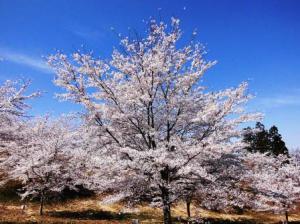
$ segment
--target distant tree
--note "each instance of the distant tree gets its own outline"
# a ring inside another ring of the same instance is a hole
[[[249,199],[252,195],[244,189],[243,184],[241,180],[244,173],[247,172],[246,168],[243,163],[242,157],[238,154],[231,154],[227,153],[217,159],[208,155],[200,160],[199,161],[199,168],[207,170],[207,176],[204,178],[198,177],[191,170],[190,178],[184,180],[179,184],[183,185],[181,192],[183,200],[186,202],[187,215],[189,219],[191,215],[190,204],[191,206],[192,201],[203,208],[215,210],[237,209],[241,210],[245,207],[249,207],[251,202]]]
[[[286,146],[284,141],[282,140],[282,136],[279,134],[278,129],[276,126],[272,126],[269,130],[270,148],[274,155],[284,154],[286,155],[288,154],[288,150]]]
[[[268,131],[266,130],[264,125],[262,123],[258,122],[257,122],[255,127],[253,130],[251,127],[247,127],[244,136],[244,141],[250,145],[246,147],[248,151],[253,152],[258,152],[265,153],[270,148]]]
[[[43,215],[44,202],[51,193],[60,192],[67,187],[73,187],[72,182],[74,170],[72,166],[72,152],[76,146],[75,142],[76,142],[75,132],[71,132],[69,122],[65,119],[59,119],[54,121],[47,118],[38,118],[28,122],[20,131],[19,135],[22,136],[23,141],[12,141],[5,145],[5,148],[7,155],[5,159],[0,161],[0,166],[7,174],[6,179],[0,183],[3,184],[10,180],[17,180],[21,182],[23,187],[20,190],[22,199],[39,198],[40,200],[40,215]]]
[[[281,154],[288,155],[288,150],[286,146],[284,141],[282,140],[282,136],[279,134],[278,129],[276,126],[272,126],[269,130],[265,129],[265,127],[262,123],[258,122],[257,121],[255,129],[253,129],[249,127],[245,129],[244,140],[244,142],[248,144],[249,145],[245,148],[251,152],[270,153],[277,156]]]
[[[247,170],[243,162],[241,155],[233,154],[224,155],[224,156],[218,160],[212,161],[210,173],[215,173],[216,178],[214,182],[210,183],[209,187],[200,189],[200,193],[204,189],[203,195],[199,194],[203,198],[200,204],[204,207],[210,209],[218,210],[235,209],[242,209],[250,205],[251,201],[249,201],[252,195],[244,189],[243,182],[243,175]]]
[[[248,153],[246,160],[249,167],[249,172],[244,176],[244,180],[252,187],[256,194],[253,209],[264,211],[272,211],[276,213],[281,213],[285,214],[285,224],[289,223],[289,213],[296,205],[299,200],[300,188],[300,181],[299,176],[300,168],[297,154],[294,154],[289,157],[285,155],[271,156],[266,154],[256,153]]]
[[[40,95],[40,92],[35,92],[31,94],[26,94],[28,88],[30,84],[30,81],[16,81],[6,80],[0,87],[0,149],[6,141],[10,141],[17,138],[17,134],[21,128],[22,124],[22,120],[25,116],[28,108],[31,108],[27,103],[28,100],[36,97]],[[1,160],[1,154],[0,157]]]
[[[9,116],[16,116],[20,117],[25,115],[26,110],[30,107],[26,102],[29,99],[36,97],[40,95],[40,92],[35,92],[26,96],[26,92],[30,84],[30,81],[16,81],[6,80],[0,87],[0,117],[11,115]]]
[[[30,107],[27,101],[40,96],[41,92],[34,92],[28,95],[28,88],[30,84],[30,81],[20,80],[13,81],[11,80],[7,80],[0,84],[0,163],[6,160],[9,153],[7,150],[7,145],[13,143],[17,144],[24,141],[23,137],[19,134],[25,129],[27,117],[27,111]],[[0,191],[1,196],[8,197],[14,196],[15,191],[21,184],[17,181],[14,180],[2,186]],[[0,166],[0,182],[6,179],[7,175],[6,170],[2,170]]]

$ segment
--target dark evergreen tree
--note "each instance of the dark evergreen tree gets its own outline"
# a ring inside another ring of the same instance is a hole
[[[276,126],[272,126],[269,130],[269,137],[271,145],[270,144],[271,151],[272,151],[274,155],[285,154],[287,155],[288,154],[288,150],[286,146],[284,141],[282,140],[282,136],[279,134],[278,129]]]
[[[284,141],[282,140],[282,136],[279,134],[278,129],[276,126],[272,126],[268,131],[263,124],[257,121],[255,129],[253,129],[249,127],[245,129],[244,140],[244,142],[248,143],[250,145],[245,148],[249,151],[252,152],[258,152],[265,153],[269,152],[271,154],[278,156],[279,154],[283,154],[287,155],[288,154],[288,150],[286,146]]]

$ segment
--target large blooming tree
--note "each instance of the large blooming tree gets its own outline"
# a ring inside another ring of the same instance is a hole
[[[179,41],[182,33],[179,26],[179,19],[172,18],[171,26],[151,20],[146,38],[125,38],[121,40],[121,50],[114,49],[111,59],[105,60],[95,59],[91,54],[75,53],[70,57],[60,53],[49,57],[49,63],[56,72],[55,84],[66,90],[60,97],[83,105],[90,120],[96,123],[100,140],[97,150],[106,152],[98,155],[106,155],[105,159],[93,159],[98,174],[94,181],[98,183],[100,190],[109,188],[113,189],[119,199],[126,197],[136,199],[138,195],[147,195],[154,203],[163,206],[164,223],[171,223],[171,204],[178,198],[182,181],[194,176],[208,178],[207,170],[198,163],[203,156],[208,155],[219,158],[223,155],[243,147],[240,139],[242,131],[238,129],[240,124],[257,118],[257,115],[244,113],[243,106],[249,98],[246,92],[247,84],[243,83],[236,88],[231,88],[219,91],[208,91],[201,83],[204,73],[216,63],[204,59],[205,51],[200,44],[191,42],[184,46]],[[101,176],[101,166],[107,171],[110,165],[109,177]]]

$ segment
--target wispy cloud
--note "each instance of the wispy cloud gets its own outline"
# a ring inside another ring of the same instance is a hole
[[[300,106],[300,91],[299,89],[295,89],[293,90],[283,94],[273,95],[275,96],[257,97],[256,99],[256,103],[257,101],[258,105],[266,108],[274,108],[283,107]]]
[[[107,35],[103,32],[96,30],[72,30],[73,34],[74,34],[79,37],[83,39],[97,40],[102,39]]]
[[[45,73],[53,73],[53,71],[41,57],[34,57],[30,55],[21,53],[14,51],[0,48],[0,57],[2,60],[3,61],[7,61],[12,62],[18,64],[24,65],[41,71]]]
[[[75,36],[86,41],[97,41],[103,40],[107,38],[111,32],[111,30],[107,27],[99,26],[95,27],[83,26],[79,24],[75,24],[73,22],[71,26],[67,28],[70,32],[71,33]]]

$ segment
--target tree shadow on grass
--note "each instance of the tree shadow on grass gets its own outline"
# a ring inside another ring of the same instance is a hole
[[[179,221],[175,220],[173,222],[175,223],[188,224],[192,223],[193,224],[203,223],[208,224],[263,224],[258,222],[257,222],[253,220],[233,220],[215,219],[208,218],[203,220],[202,221],[202,222],[183,220]]]
[[[47,214],[50,216],[60,218],[80,219],[91,220],[124,220],[129,219],[133,217],[132,214],[126,213],[117,213],[106,211],[96,210],[88,209],[90,210],[78,211],[58,211],[48,212]]]
[[[265,223],[261,221],[251,220],[247,220],[243,219],[239,220],[228,220],[212,219],[206,219],[204,223],[215,224],[263,224]],[[290,221],[289,224],[300,224],[300,222],[296,221]],[[275,224],[282,224],[282,222],[278,222]]]
[[[204,221],[208,222],[206,223],[215,224],[259,224],[259,223],[253,220],[228,220],[212,219],[208,219]]]
[[[88,209],[90,210],[78,211],[57,211],[47,212],[47,215],[58,218],[68,219],[89,220],[114,220],[119,221],[124,220],[138,219],[142,220],[153,219],[154,217],[149,214],[142,214],[120,213],[98,210]],[[209,218],[204,220],[205,222],[203,223],[216,224],[261,224],[264,222],[259,222],[255,220],[231,220],[211,219]],[[176,218],[173,219],[174,223],[187,223],[187,220],[176,220]],[[300,224],[300,222],[299,222],[292,221],[288,223],[295,224]]]

